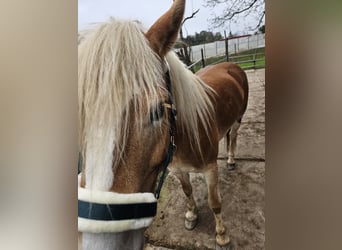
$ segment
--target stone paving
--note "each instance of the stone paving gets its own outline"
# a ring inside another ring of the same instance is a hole
[[[191,174],[191,180],[193,187],[194,195],[199,211],[199,220],[195,230],[189,231],[184,228],[184,215],[186,207],[186,198],[177,179],[170,174],[165,182],[158,205],[158,213],[153,223],[146,232],[146,250],[189,249],[239,249],[246,250],[265,249],[265,172],[265,69],[246,71],[248,76],[250,88],[249,101],[247,111],[243,119],[239,132],[236,155],[237,169],[229,172],[225,164],[227,158],[224,139],[220,143],[220,152],[218,157],[219,173],[219,185],[222,198],[222,210],[224,222],[227,228],[231,243],[229,247],[219,247],[215,241],[215,227],[214,218],[207,202],[208,193],[204,177],[200,174]]]

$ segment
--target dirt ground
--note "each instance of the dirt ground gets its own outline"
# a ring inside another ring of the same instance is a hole
[[[194,195],[199,211],[199,220],[195,230],[189,231],[184,228],[184,219],[186,207],[186,197],[181,188],[180,183],[177,178],[169,174],[164,185],[158,205],[158,213],[153,223],[146,232],[146,243],[145,250],[190,249],[223,249],[250,250],[265,249],[265,172],[265,69],[247,71],[250,87],[250,92],[248,108],[240,127],[236,154],[237,170],[229,171],[226,167],[226,156],[224,139],[220,143],[220,151],[218,159],[219,169],[219,185],[222,198],[222,211],[224,223],[226,225],[231,242],[230,247],[219,247],[215,241],[215,224],[213,214],[208,206],[207,199],[208,195],[204,177],[200,174],[191,174],[191,180],[193,187]]]

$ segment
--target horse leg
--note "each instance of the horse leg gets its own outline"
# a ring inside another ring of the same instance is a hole
[[[234,159],[236,147],[237,137],[238,133],[237,133],[241,123],[241,119],[234,123],[230,129],[227,134],[227,149],[228,155],[227,166],[229,170],[234,170],[236,166],[235,159]]]
[[[182,186],[183,191],[187,197],[188,198],[187,205],[187,210],[185,216],[185,229],[190,230],[194,229],[197,223],[198,218],[197,213],[197,209],[195,201],[193,196],[192,187],[190,181],[190,177],[188,172],[178,171],[174,172],[174,173],[180,181]]]
[[[226,234],[226,229],[223,223],[221,211],[221,199],[218,187],[218,174],[217,163],[208,164],[209,170],[205,172],[205,178],[207,183],[208,191],[208,200],[209,206],[213,212],[215,218],[216,226],[216,242],[221,246],[227,245],[230,241],[229,237]]]

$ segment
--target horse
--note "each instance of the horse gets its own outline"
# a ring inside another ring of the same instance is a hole
[[[185,227],[191,231],[195,226],[198,218],[188,172],[200,172],[204,174],[208,188],[208,202],[216,221],[216,242],[222,246],[229,244],[230,240],[221,215],[221,199],[218,188],[218,171],[217,158],[219,141],[225,136],[228,140],[228,165],[234,165],[234,153],[238,128],[247,106],[248,94],[248,83],[246,74],[239,66],[226,62],[204,68],[195,74],[188,70],[172,50],[179,32],[185,9],[185,0],[174,0],[172,6],[146,32],[139,21],[124,21],[113,19],[106,23],[102,23],[86,33],[78,48],[79,138],[81,161],[81,172],[78,179],[78,213],[79,249],[105,250],[110,249],[142,249],[144,245],[144,230],[151,224],[156,213],[157,202],[167,169],[179,178],[184,192],[188,199],[185,217]]]

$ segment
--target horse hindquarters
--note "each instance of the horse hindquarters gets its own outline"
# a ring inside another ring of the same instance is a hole
[[[197,74],[203,81],[216,91],[217,94],[213,100],[216,106],[216,126],[220,136],[225,136],[227,140],[227,150],[228,156],[227,165],[229,169],[235,169],[235,160],[234,160],[237,138],[237,133],[241,123],[241,120],[247,108],[249,91],[247,75],[238,65],[231,63],[225,62],[200,70]]]

